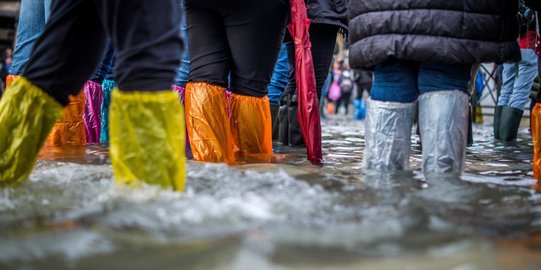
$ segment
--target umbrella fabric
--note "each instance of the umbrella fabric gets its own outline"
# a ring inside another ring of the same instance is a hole
[[[311,51],[311,44],[308,31],[310,25],[310,21],[307,16],[307,10],[304,0],[290,0],[291,10],[291,21],[288,26],[288,28],[295,43],[295,71],[298,101],[298,110],[297,115],[304,139],[307,149],[308,160],[315,165],[321,165],[322,160],[321,139],[321,125],[320,121],[318,100],[317,96],[314,69]]]

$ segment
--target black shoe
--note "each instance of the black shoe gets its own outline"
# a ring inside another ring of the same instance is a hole
[[[507,142],[515,142],[517,137],[518,131],[522,118],[524,111],[519,109],[514,108],[507,106],[502,106],[499,127],[500,140]]]
[[[494,138],[495,140],[499,140],[501,139],[500,134],[500,127],[501,113],[503,106],[496,106],[494,110],[493,126]]]

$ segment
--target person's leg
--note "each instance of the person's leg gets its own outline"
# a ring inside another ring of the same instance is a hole
[[[76,95],[97,66],[105,38],[105,34],[92,2],[85,0],[63,1],[58,0],[53,3],[51,17],[43,33],[36,43],[30,59],[20,79],[16,80],[0,103],[0,137],[8,139],[0,141],[0,182],[7,183],[24,181],[30,172],[36,160],[38,153],[55,122],[62,113],[62,106],[68,105],[69,95]],[[83,43],[77,33],[85,33],[85,39]],[[58,40],[64,41],[58,44]]]
[[[374,84],[367,103],[367,110],[365,132],[365,149],[363,163],[364,169],[383,171],[401,171],[409,169],[409,157],[411,145],[411,131],[415,109],[415,104],[418,94],[418,88],[417,81],[419,69],[419,63],[410,61],[390,60],[386,62],[376,66]]]
[[[233,61],[231,71],[230,124],[235,145],[235,156],[237,160],[252,162],[269,162],[272,155],[272,127],[269,101],[267,95],[267,89],[279,54],[285,28],[288,11],[288,0],[258,0],[256,1],[229,1],[228,4],[220,7],[225,20],[225,27],[227,34],[227,38]]]
[[[274,72],[272,76],[271,81],[268,87],[268,93],[271,110],[272,135],[273,141],[279,139],[279,121],[277,120],[280,107],[281,106],[280,101],[288,82],[289,71],[289,67],[287,53],[287,47],[283,42],[281,48],[279,55],[278,60],[275,66]]]
[[[103,23],[110,34],[116,52],[114,76],[118,84],[118,90],[112,91],[110,113],[110,151],[115,181],[136,185],[140,181],[180,191],[184,190],[185,176],[184,135],[184,120],[182,106],[178,101],[178,95],[171,89],[182,54],[182,41],[180,35],[181,14],[176,0],[164,0],[155,2],[144,0],[94,0],[99,11]]]
[[[537,58],[533,49],[521,49],[522,60],[518,64],[518,71],[514,82],[513,89],[508,101],[507,106],[502,107],[500,122],[500,138],[502,141],[511,142],[515,141],[517,136],[519,127],[521,122],[525,107],[529,99],[533,82],[538,73]]]
[[[19,21],[17,29],[17,34],[16,43],[13,55],[13,63],[10,69],[10,75],[20,75],[29,59],[33,46],[43,31],[46,23],[45,18],[45,0],[22,0],[20,8]]]
[[[209,162],[223,162],[230,163],[234,162],[232,141],[228,115],[226,111],[227,105],[226,90],[231,60],[227,38],[222,19],[219,13],[195,0],[185,0],[185,7],[190,53],[190,77],[186,88],[185,97],[187,117],[187,127],[193,154],[195,160]]]
[[[456,65],[437,63],[421,63],[419,75],[419,89],[421,94],[419,98],[419,125],[422,138],[423,160],[423,172],[428,173],[461,173],[464,169],[468,130],[469,98],[467,92],[468,86],[471,76],[472,65]]]
[[[107,49],[98,68],[92,77],[85,83],[83,91],[85,98],[85,108],[83,116],[85,128],[86,143],[99,143],[101,134],[102,122],[102,106],[104,93],[102,85],[105,78],[112,75],[113,69],[114,48],[110,42]],[[108,119],[104,120],[108,122]],[[109,91],[108,95],[110,95]]]
[[[518,68],[518,77],[515,79],[512,93],[507,106],[520,110],[524,110],[527,103],[528,103],[534,81],[538,74],[538,69],[537,56],[533,49],[521,49],[522,59],[519,63]]]
[[[316,89],[318,96],[318,101],[321,97],[321,91],[327,77],[332,60],[335,47],[337,34],[339,30],[338,26],[323,24],[311,24],[309,32],[312,46],[311,48],[316,84]],[[290,102],[288,109],[288,135],[289,145],[294,146],[304,146],[304,141],[297,117],[297,109],[298,107],[296,102]],[[288,51],[288,55],[290,67],[289,81],[285,93],[291,95],[296,95],[295,60],[295,46],[293,40],[290,35],[286,35],[285,41]],[[297,97],[292,97],[291,100],[297,100]]]
[[[502,87],[500,93],[498,97],[497,106],[508,106],[509,104],[510,98],[513,92],[516,76],[518,72],[518,63],[508,63],[504,64],[503,63],[502,78],[503,82]]]

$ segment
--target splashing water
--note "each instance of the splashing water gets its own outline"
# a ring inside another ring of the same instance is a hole
[[[29,181],[16,188],[0,189],[0,269],[108,269],[112,267],[135,269],[163,268],[208,269],[435,269],[535,269],[541,262],[541,196],[531,191],[531,140],[524,132],[516,146],[493,144],[489,127],[475,126],[475,144],[468,149],[467,172],[460,179],[450,176],[425,176],[419,172],[421,155],[417,137],[413,137],[412,172],[386,175],[363,174],[361,167],[364,128],[362,123],[335,119],[324,124],[324,167],[313,167],[303,159],[304,150],[275,145],[275,164],[232,166],[188,162],[187,192],[181,194],[146,185],[136,188],[114,184],[106,148],[98,145],[81,148],[51,149],[44,151]]]

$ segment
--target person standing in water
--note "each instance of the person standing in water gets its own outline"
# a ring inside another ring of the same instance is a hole
[[[141,181],[180,191],[184,188],[185,175],[184,136],[182,107],[178,100],[178,95],[170,89],[182,56],[181,14],[176,0],[149,1],[143,0],[75,0],[71,1],[53,0],[51,8],[51,15],[43,33],[37,41],[27,65],[20,78],[14,81],[0,102],[0,180],[0,184],[15,184],[26,180],[36,161],[38,153],[50,131],[69,101],[69,96],[77,95],[86,81],[97,68],[107,44],[110,39],[116,52],[116,62],[114,75],[120,89],[113,91],[110,113],[110,152],[115,180],[125,183],[136,183]]]

